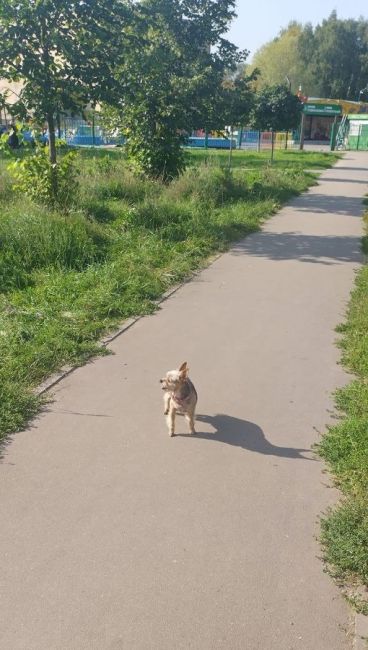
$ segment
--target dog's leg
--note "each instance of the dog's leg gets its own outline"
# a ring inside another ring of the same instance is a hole
[[[168,415],[170,406],[171,397],[169,392],[165,392],[164,395],[164,415]]]
[[[188,411],[186,415],[186,418],[188,422],[191,435],[192,434],[196,434],[195,427],[195,409]]]
[[[170,407],[169,412],[167,418],[167,422],[169,430],[169,434],[171,437],[174,436],[175,428],[175,420],[176,410],[171,404]]]

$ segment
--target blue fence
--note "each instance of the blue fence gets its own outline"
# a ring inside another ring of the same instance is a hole
[[[257,151],[271,149],[272,145],[272,131],[267,131],[245,130],[238,133],[238,146],[240,149]],[[291,149],[298,146],[299,140],[298,132],[292,131],[288,132],[273,132],[274,148],[277,149]]]
[[[117,133],[112,133],[103,128],[99,123],[97,116],[94,120],[88,121],[72,118],[62,118],[60,122],[60,133],[58,133],[60,139],[65,140],[69,146],[96,146],[119,145],[124,144],[124,138]]]
[[[57,127],[57,136],[71,146],[115,146],[124,144],[125,140],[118,131],[114,132],[107,130],[100,122],[98,114],[94,114],[89,122],[81,118],[61,117]],[[260,132],[256,130],[245,129],[234,132],[232,139],[218,136],[221,134],[208,135],[208,139],[204,137],[203,131],[195,132],[186,141],[185,146],[192,148],[224,149],[228,150],[231,148],[258,151],[272,149],[272,132]],[[275,132],[273,136],[275,149],[291,149],[298,146],[299,141],[298,132]],[[48,135],[45,131],[43,140],[47,141]],[[27,139],[28,133],[24,132],[24,138]],[[31,131],[28,136],[32,138]]]
[[[257,151],[271,149],[272,145],[272,131],[247,130],[243,130],[235,131],[232,141],[232,149],[238,148],[244,150]],[[273,137],[275,149],[291,149],[298,146],[299,139],[297,132],[274,132]],[[222,137],[213,137],[209,136],[207,140],[207,148],[230,149],[230,139]],[[197,136],[188,137],[187,147],[204,148],[206,145],[206,139],[202,136]]]
[[[230,149],[230,139],[209,137],[207,140],[207,148]],[[189,137],[187,141],[187,146],[191,147],[200,148],[205,148],[206,143],[206,139],[203,137],[197,137]],[[232,148],[236,149],[237,143],[234,138],[232,141]]]
[[[71,118],[66,118],[61,121],[60,138],[66,141],[68,145],[77,146],[96,146],[119,145],[124,144],[124,138],[116,134],[107,132],[98,122],[96,117],[95,123],[78,120]],[[207,137],[207,148],[226,149],[230,149],[230,139],[218,137]],[[205,138],[193,136],[187,139],[186,146],[198,148],[205,148]],[[237,148],[237,142],[235,138],[232,139],[232,148]]]
[[[250,131],[243,131],[240,135],[238,142],[239,144],[239,148],[250,150],[257,150],[259,146],[260,136],[259,131],[254,131],[248,130]]]

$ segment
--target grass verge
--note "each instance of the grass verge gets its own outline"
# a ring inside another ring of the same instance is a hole
[[[120,150],[98,152],[85,150],[80,153],[79,168],[80,190],[69,213],[60,214],[38,206],[13,191],[4,170],[0,196],[0,437],[22,428],[41,406],[33,389],[53,372],[65,364],[80,364],[93,355],[105,353],[98,342],[102,335],[115,327],[125,318],[153,312],[156,302],[165,290],[205,264],[212,254],[226,249],[230,243],[254,231],[289,198],[303,191],[315,182],[315,175],[306,170],[331,166],[336,158],[327,154],[299,154],[292,152],[277,152],[274,166],[269,166],[267,157],[239,152],[233,157],[237,162],[232,173],[228,171],[226,151],[210,157],[204,152],[192,154],[187,172],[169,186],[135,177],[127,168]]]
[[[342,362],[346,369],[355,374],[355,379],[345,387],[336,392],[336,404],[339,416],[337,423],[329,428],[319,445],[319,453],[327,462],[336,479],[337,484],[344,494],[343,501],[322,519],[322,542],[324,550],[324,556],[330,572],[342,587],[346,595],[358,611],[368,615],[368,266],[366,265],[358,274],[348,310],[346,322],[337,329],[341,334]],[[363,238],[363,249],[368,255],[368,237]],[[365,220],[368,227],[368,213]]]

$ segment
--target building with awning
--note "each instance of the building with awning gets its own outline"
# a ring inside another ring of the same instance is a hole
[[[304,141],[318,143],[330,143],[332,128],[335,123],[337,126],[345,115],[358,113],[361,114],[368,114],[368,103],[343,100],[316,98],[308,98],[305,102],[303,108]]]
[[[321,143],[329,143],[330,141],[332,126],[337,120],[341,118],[342,112],[342,107],[337,104],[317,102],[309,101],[303,105],[304,139],[306,141],[311,141]]]

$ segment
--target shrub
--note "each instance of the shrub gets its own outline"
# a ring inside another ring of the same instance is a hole
[[[151,178],[167,182],[178,176],[185,168],[185,153],[182,147],[182,138],[178,136],[176,130],[171,128],[166,128],[162,126],[157,132],[153,133],[151,129],[144,124],[135,123],[135,127],[130,130],[126,146],[128,157],[132,166],[135,170],[146,175]]]
[[[30,197],[35,203],[56,206],[63,209],[67,208],[75,202],[78,189],[76,158],[76,152],[70,152],[60,156],[58,162],[53,164],[49,161],[48,148],[37,147],[34,152],[9,164],[8,169],[15,180],[15,189]]]

